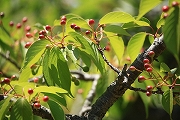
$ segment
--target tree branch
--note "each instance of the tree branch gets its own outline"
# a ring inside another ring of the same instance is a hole
[[[140,71],[130,71],[129,69],[126,71],[123,70],[118,76],[116,80],[113,82],[112,83],[102,95],[103,96],[100,96],[92,106],[92,108],[90,112],[89,112],[87,116],[89,120],[101,120],[110,107],[116,102],[118,98],[122,96],[125,92],[142,72],[139,72],[144,70],[143,58],[144,60],[145,58],[149,59],[150,63],[158,57],[165,49],[166,48],[164,43],[163,40],[163,36],[159,37],[161,38],[155,38],[154,42],[152,44],[147,50],[140,54],[132,64],[132,66],[133,66],[139,70]],[[148,51],[154,51],[155,55],[153,58],[149,57],[148,53],[150,52]]]

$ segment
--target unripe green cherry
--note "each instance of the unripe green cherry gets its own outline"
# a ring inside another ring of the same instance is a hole
[[[74,83],[77,87],[80,83],[79,80],[75,80],[77,81],[74,81]]]
[[[88,72],[89,71],[89,67],[87,66],[86,66],[82,67],[82,68],[84,72]]]

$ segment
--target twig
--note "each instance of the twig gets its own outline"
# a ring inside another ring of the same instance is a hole
[[[110,63],[107,59],[103,52],[105,51],[99,46],[101,45],[97,44],[98,46],[98,50],[100,53],[103,59],[109,67],[117,73],[119,74],[121,71]]]
[[[141,92],[146,93],[147,91],[147,90],[139,88],[135,88],[131,86],[130,85],[129,89],[137,92]],[[155,91],[151,91],[152,94],[163,94],[164,92],[160,89],[159,89]]]

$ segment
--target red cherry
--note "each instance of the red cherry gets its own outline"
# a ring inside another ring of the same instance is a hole
[[[180,4],[176,1],[173,1],[172,4],[173,7],[175,7],[179,5]]]
[[[12,75],[11,78],[11,80],[17,80],[17,76],[16,75]]]
[[[39,109],[41,107],[40,103],[36,102],[37,103],[33,103],[35,104],[33,105],[35,109]]]
[[[66,21],[67,20],[66,16],[62,16],[61,18],[61,22],[62,20]]]
[[[154,57],[155,54],[154,51],[149,51],[148,55],[150,56],[148,57]]]
[[[12,21],[10,21],[9,24],[10,27],[13,27],[14,26],[14,22]]]
[[[79,26],[75,26],[74,29],[76,32],[80,32],[81,28]]]
[[[90,26],[93,26],[95,22],[93,19],[90,19],[88,22]]]
[[[166,13],[164,13],[163,16],[164,19],[168,17],[168,14]]]
[[[167,12],[169,10],[169,6],[166,6],[166,5],[162,7],[162,11],[165,12]]]
[[[33,36],[31,33],[27,32],[26,35],[27,38],[32,38]]]
[[[45,36],[43,35],[39,35],[39,39],[45,39]]]
[[[20,24],[22,23],[17,23],[16,28],[19,29],[20,29],[22,25]]]
[[[73,23],[69,26],[73,29],[74,29],[76,25],[76,24]]]
[[[146,94],[148,97],[152,95],[152,92],[151,91],[147,91]]]
[[[110,51],[110,49],[111,49],[109,45],[108,44],[105,48],[106,51]]]
[[[143,76],[139,76],[138,78],[138,82],[141,82],[139,83],[143,82],[145,82],[143,81],[147,79]]]
[[[29,48],[30,47],[32,43],[31,42],[27,42],[24,47],[27,48]]]
[[[45,28],[47,31],[51,31],[51,26],[50,25],[46,25]]]
[[[41,30],[39,33],[39,35],[47,35],[47,34],[45,30]]]
[[[153,69],[150,67],[145,70],[148,72],[152,72]]]
[[[84,33],[88,36],[91,34],[91,31],[88,30]]]
[[[40,80],[38,79],[40,78],[36,77],[34,78],[33,79],[34,83],[36,83]]]
[[[143,63],[149,63],[149,60],[145,58],[143,61]]]
[[[133,66],[131,66],[129,67],[130,71],[135,71],[137,69]]]
[[[66,21],[65,20],[61,20],[60,24],[63,25],[67,24],[66,23]]]
[[[33,94],[33,90],[34,89],[30,88],[29,87],[28,92],[30,95]]]
[[[153,89],[153,87],[151,86],[147,86],[146,89],[148,91],[152,91]]]
[[[50,99],[49,98],[48,96],[44,96],[43,99],[44,102],[46,102]]]
[[[145,70],[146,69],[148,68],[152,66],[148,63],[145,63],[144,66]]]
[[[10,84],[10,81],[12,81],[8,78],[4,78],[3,82],[6,84]]]
[[[27,22],[28,18],[27,17],[23,17],[22,21],[23,23]]]
[[[30,26],[26,26],[25,29],[25,31],[29,32],[31,29],[31,27]]]

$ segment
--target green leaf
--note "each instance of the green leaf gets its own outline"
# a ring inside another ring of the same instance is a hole
[[[114,51],[119,60],[121,60],[122,57],[124,53],[124,43],[122,37],[116,36],[111,37],[112,35],[113,34],[108,34],[106,35],[111,36],[109,37],[108,38],[110,42],[110,44]]]
[[[59,104],[51,100],[48,100],[47,102],[51,111],[52,115],[54,120],[65,120],[65,115],[63,110]]]
[[[143,45],[146,35],[146,33],[145,32],[141,32],[139,33],[138,33],[131,37],[130,41],[128,42],[127,49],[129,55],[131,59],[131,62],[133,62],[139,53]]]
[[[8,96],[8,97],[3,100],[2,99],[3,103],[0,109],[0,120],[3,120],[11,105],[12,105],[12,101],[11,103],[10,101],[12,97],[13,96]]]
[[[151,10],[156,6],[162,2],[162,0],[141,0],[140,4],[139,13],[137,19],[138,20],[144,15]]]
[[[67,93],[67,91],[61,88],[53,86],[47,87],[49,86],[42,86],[38,87],[35,87],[34,92],[35,93],[41,93],[39,92],[43,93],[41,92],[51,93],[55,93],[53,94],[58,93]]]
[[[91,59],[89,55],[90,54],[85,53],[87,52],[81,51],[81,50],[77,48],[78,51],[80,55],[80,57],[85,64],[86,66],[90,67],[91,65]]]
[[[139,20],[135,20],[135,21],[123,24],[122,28],[123,27],[125,29],[137,27],[146,26],[150,26],[150,21],[146,18],[145,17],[141,17]],[[138,17],[134,17],[135,19]]]
[[[55,84],[62,88],[66,90],[71,94],[70,90],[71,84],[71,75],[68,67],[67,62],[64,57],[63,53],[61,52],[60,48],[56,47],[54,47],[50,50],[52,51],[47,51],[45,54],[44,60],[43,63],[43,73],[45,77],[45,79],[48,85],[52,85]]]
[[[68,58],[69,56],[71,60],[72,60],[75,65],[77,64],[77,59],[75,55],[74,54],[74,47],[73,49],[69,49],[68,47],[65,48],[66,50]]]
[[[51,43],[47,40],[39,40],[37,41],[36,41],[31,45],[26,54],[25,59],[24,66],[23,67],[24,69],[27,65],[31,65],[35,63],[39,60],[43,53],[46,48],[46,45]]]
[[[114,11],[116,12],[110,12],[108,13],[100,19],[99,24],[103,24],[118,23],[126,23],[131,22],[135,20],[130,14],[124,12],[118,11]]]
[[[47,96],[51,99],[59,104],[64,106],[67,107],[67,104],[65,98],[57,94],[52,93],[54,94],[50,93],[43,92],[43,94]]]
[[[78,17],[74,17],[70,19],[67,21],[66,27],[66,31],[67,33],[72,32],[75,30],[70,27],[72,23],[73,23],[80,27],[81,28],[88,29],[89,30],[93,29],[88,25],[87,21],[82,18]]]
[[[130,36],[130,34],[120,26],[116,25],[107,25],[106,27],[105,25],[104,31],[109,32],[116,33],[120,35],[125,35]]]
[[[180,27],[179,27],[180,25],[179,20],[180,22],[179,13],[179,7],[174,7],[174,9],[171,14],[167,17],[165,21],[165,25],[163,26],[164,40],[165,44],[167,45],[167,49],[171,52],[172,52],[172,53],[178,62],[179,62],[180,48],[180,40],[179,31]]]
[[[94,63],[97,67],[101,73],[104,73],[104,63],[101,56],[100,55],[95,44],[87,38],[82,36],[81,34],[74,32],[70,32],[69,35],[73,37],[75,40],[81,44],[81,48],[77,48],[80,50],[84,52],[88,55],[89,55],[89,57]]]
[[[162,62],[160,65],[160,72],[170,72],[170,69],[166,64]]]
[[[43,76],[44,74],[45,82],[48,84],[46,85],[52,86],[56,85],[55,84],[53,80],[51,78],[49,64],[51,64],[51,60],[53,60],[52,55],[51,53],[50,55],[50,49],[47,49],[45,53],[44,52],[43,66]]]
[[[31,74],[31,68],[29,67],[27,67],[23,69],[20,74],[19,79],[18,81],[21,82],[27,82],[29,78],[29,77]]]
[[[59,48],[56,48],[55,50],[57,57],[58,55],[57,65],[57,69],[59,76],[59,77],[62,87],[63,88],[69,92],[71,94],[70,88],[71,86],[71,76],[68,65],[67,66],[67,62],[64,57],[62,53]]]
[[[66,17],[67,21],[70,19],[74,17],[75,18],[76,17],[77,18],[81,18],[81,17],[75,14],[70,14],[72,13],[68,14],[62,15]],[[60,26],[60,20],[59,19],[57,20],[54,21],[54,26]],[[61,15],[60,19],[62,17]]]
[[[168,89],[170,90],[165,91],[162,96],[162,104],[166,112],[171,116],[172,111],[173,107],[173,94],[172,89]]]
[[[16,101],[11,110],[11,113],[10,120],[32,120],[33,118],[32,110],[30,105],[27,100],[28,99],[26,99],[22,97],[23,98],[20,98]]]
[[[164,18],[160,18],[162,19],[159,19],[156,25],[156,26],[158,29],[162,27],[165,23],[165,19]]]

